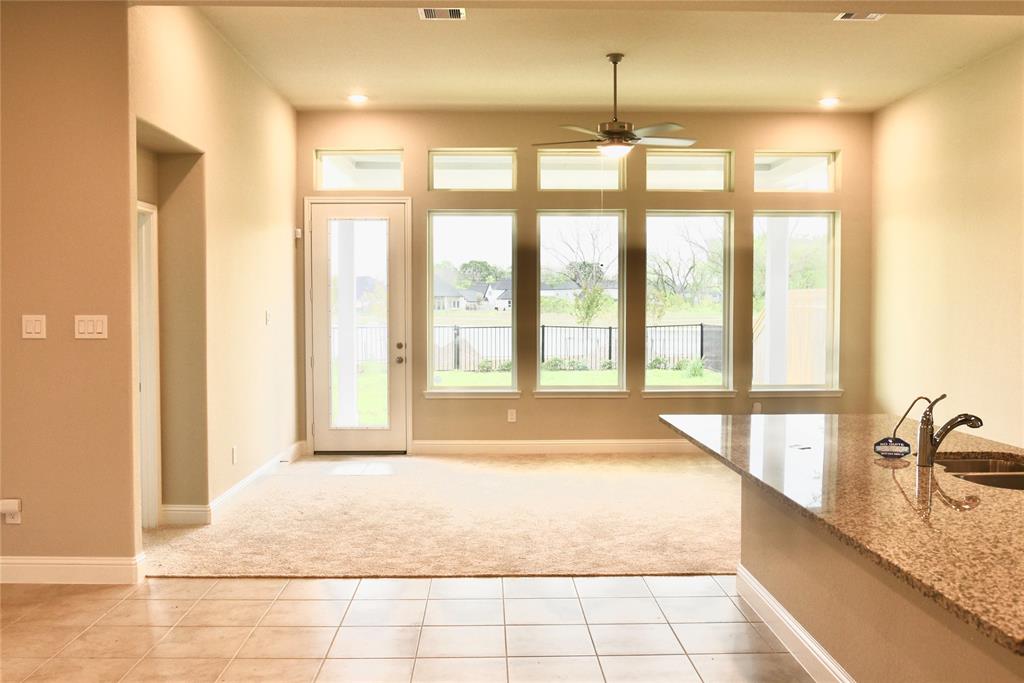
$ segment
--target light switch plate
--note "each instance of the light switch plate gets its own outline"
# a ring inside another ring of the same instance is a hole
[[[46,339],[46,315],[22,315],[22,338],[29,339]]]
[[[108,338],[107,315],[75,315],[75,339],[104,339]]]

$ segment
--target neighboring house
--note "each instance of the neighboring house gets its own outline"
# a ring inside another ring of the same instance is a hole
[[[556,284],[542,282],[540,287],[541,291],[541,296],[546,296],[573,301],[581,289],[575,283],[571,282],[554,283]],[[602,285],[602,289],[604,293],[614,300],[617,300],[619,295],[618,288],[614,282],[606,280]]]
[[[512,307],[512,293],[511,289],[506,289],[491,303],[495,311],[510,311]]]
[[[504,278],[493,283],[487,284],[487,288],[485,297],[490,306],[494,310],[505,311],[511,309],[512,299],[512,283],[511,278]]]
[[[465,308],[465,300],[461,291],[453,285],[443,281],[435,280],[433,288],[434,310],[458,310]]]

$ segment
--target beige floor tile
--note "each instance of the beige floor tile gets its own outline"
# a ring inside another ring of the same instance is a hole
[[[163,637],[169,632],[168,627],[142,626],[105,626],[97,625],[88,629],[60,653],[60,657],[85,658],[97,657],[116,658],[141,657]]]
[[[330,627],[261,627],[255,629],[237,656],[241,658],[312,658],[321,659],[326,657],[337,629]]]
[[[386,599],[377,600],[353,600],[350,605],[343,621],[345,626],[398,626],[421,625],[426,605],[426,600]]]
[[[272,600],[278,596],[287,583],[287,579],[261,578],[235,578],[231,579],[220,579],[204,597],[208,599],[233,600]]]
[[[55,658],[47,662],[31,676],[30,681],[43,681],[85,683],[119,681],[124,675],[139,659],[133,658]]]
[[[812,679],[790,654],[716,654],[714,655],[693,655],[690,658],[705,683],[811,683]]]
[[[683,650],[668,624],[630,624],[628,625],[590,625],[590,632],[599,655],[642,655],[683,654]]]
[[[18,621],[38,607],[33,603],[29,604],[11,604],[0,607],[0,628],[10,625]]]
[[[133,599],[197,599],[203,596],[215,583],[217,579],[195,578],[148,578],[129,596]]]
[[[502,625],[504,621],[502,601],[498,599],[456,599],[451,600],[428,600],[423,625]]]
[[[195,603],[179,624],[183,626],[255,626],[273,603],[269,601],[243,600],[208,600],[204,599]]]
[[[787,648],[766,623],[752,623],[752,625],[771,648],[773,652],[788,652]]]
[[[420,627],[351,627],[343,626],[338,631],[333,644],[328,654],[328,658],[415,658],[420,631]]]
[[[21,682],[36,669],[47,661],[45,658],[26,658],[8,657],[4,656],[0,658],[0,680],[4,683],[8,683],[16,681]]]
[[[348,605],[348,601],[334,600],[278,600],[272,604],[270,609],[260,622],[260,626],[339,626]]]
[[[596,656],[588,657],[554,657],[512,658],[508,659],[509,683],[548,683],[554,681],[569,683],[603,683],[604,679]]]
[[[651,597],[651,593],[642,577],[575,577],[574,582],[578,593],[581,598],[596,597]]]
[[[585,620],[578,598],[526,598],[522,599],[505,599],[505,623],[510,624],[531,625],[584,624]]]
[[[117,600],[69,598],[60,598],[44,602],[23,616],[19,623],[26,624],[34,623],[64,626],[79,626],[84,627],[93,624],[118,603]]]
[[[607,683],[700,683],[700,679],[693,666],[685,655],[648,655],[644,656],[604,656],[600,658]]]
[[[502,595],[502,586],[500,578],[436,578],[431,580],[429,591],[429,599],[500,599]]]
[[[126,600],[118,604],[112,609],[99,621],[99,625],[144,626],[172,626],[185,614],[195,601],[190,599],[182,600],[155,600]]]
[[[57,595],[61,587],[59,584],[17,584],[7,583],[0,585],[0,604],[4,607],[19,605],[34,604]]]
[[[652,593],[657,597],[683,597],[706,596],[725,596],[726,594],[721,585],[710,576],[649,576],[644,578]]]
[[[278,599],[295,600],[348,600],[352,598],[359,583],[359,579],[291,579]]]
[[[429,658],[438,657],[505,657],[505,634],[503,626],[426,626],[422,628],[417,656]]]
[[[652,598],[583,598],[581,602],[587,622],[593,624],[661,623],[665,623],[665,619],[656,601]]]
[[[56,593],[59,597],[71,598],[79,598],[97,600],[120,600],[132,594],[137,588],[137,584],[63,584],[58,586]]]
[[[412,675],[415,659],[328,659],[324,663],[316,680],[319,683],[409,683]]]
[[[734,596],[738,595],[736,580],[736,575],[717,575],[712,578],[720,585],[727,595]]]
[[[217,680],[218,676],[226,667],[229,660],[225,659],[197,658],[164,659],[154,658],[147,658],[138,663],[123,680],[127,682],[143,681],[152,682],[183,683],[211,683]]]
[[[751,653],[768,653],[773,651],[771,647],[750,623],[705,623],[703,624],[673,624],[672,627],[688,654]]]
[[[167,635],[150,653],[148,657],[161,658],[208,658],[213,659],[232,658],[252,629],[248,627],[218,627],[178,626],[173,628]]]
[[[670,623],[744,622],[746,619],[743,614],[728,597],[679,597],[675,598],[658,598],[658,602],[661,606],[664,613]]]
[[[430,579],[363,579],[358,586],[354,598],[361,599],[426,599],[429,593]]]
[[[506,577],[502,579],[505,598],[577,598],[576,589],[572,579],[568,577]]]
[[[256,682],[279,683],[308,683],[313,681],[321,666],[321,660],[317,659],[237,659],[232,661],[220,678],[221,683],[245,683]]]
[[[420,658],[415,661],[412,683],[506,683],[507,679],[506,662],[505,658],[466,658],[438,659]]]
[[[586,626],[572,625],[511,625],[506,627],[506,634],[509,657],[572,656],[586,656],[595,654],[593,644]]]
[[[763,622],[761,618],[749,603],[741,597],[735,596],[730,598],[735,605],[749,622]]]

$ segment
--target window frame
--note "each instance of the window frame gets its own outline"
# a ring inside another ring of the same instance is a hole
[[[470,209],[466,210],[450,209],[427,210],[427,275],[426,302],[428,314],[427,327],[427,372],[425,396],[429,398],[454,397],[492,397],[499,398],[519,396],[518,381],[518,367],[517,301],[518,296],[517,231],[518,220],[517,209]],[[481,387],[439,386],[434,384],[434,319],[436,311],[434,307],[434,216],[445,216],[487,215],[512,216],[511,246],[512,258],[510,284],[513,294],[511,316],[511,331],[512,381],[509,387]]]
[[[825,374],[827,383],[819,385],[753,384],[753,357],[751,357],[751,383],[748,395],[766,397],[799,394],[829,397],[842,395],[842,387],[840,383],[841,337],[840,331],[841,313],[840,309],[841,293],[841,241],[840,237],[841,211],[834,210],[755,210],[752,215],[751,231],[752,241],[751,252],[753,252],[754,222],[761,215],[774,217],[789,216],[803,217],[812,216],[823,216],[829,219],[828,261],[828,285],[830,290],[826,297],[828,316],[826,329],[830,337],[826,342]],[[754,263],[752,258],[751,265],[751,302],[753,298],[753,271]],[[751,319],[750,337],[753,350],[753,319]]]
[[[644,297],[643,314],[645,339],[643,364],[644,368],[643,392],[648,395],[734,395],[733,333],[734,329],[734,267],[735,251],[734,246],[735,218],[733,210],[712,210],[659,209],[646,211],[644,219]],[[723,314],[722,352],[723,360],[722,384],[713,386],[672,385],[647,385],[646,333],[647,327],[647,241],[648,229],[647,218],[653,216],[725,216],[725,222],[723,230]]]
[[[427,189],[431,192],[516,192],[518,185],[518,148],[514,147],[500,148],[471,147],[469,148],[433,148],[428,150],[428,178]],[[462,188],[436,187],[434,181],[434,161],[436,157],[453,156],[504,156],[505,154],[511,156],[512,162],[512,183],[510,188]]]
[[[536,232],[536,293],[535,297],[536,323],[535,391],[534,396],[583,396],[604,397],[628,395],[626,359],[626,306],[627,284],[626,280],[627,232],[627,209],[538,209],[535,214]],[[618,341],[616,364],[618,384],[596,386],[576,385],[543,386],[541,382],[541,349],[542,339],[540,330],[542,317],[541,307],[542,247],[542,216],[600,216],[613,215],[619,217],[618,233],[617,272],[619,294],[617,315]]]
[[[358,149],[346,148],[317,148],[314,154],[314,171],[315,187],[316,191],[333,192],[366,192],[370,191],[391,192],[405,191],[405,157],[403,148],[362,148]],[[359,188],[329,188],[324,186],[322,168],[322,156],[333,154],[398,154],[400,167],[399,172],[401,182],[398,188],[371,187]]]
[[[646,150],[645,157],[645,183],[644,192],[679,192],[712,193],[734,192],[734,152],[730,149],[687,149],[651,148]],[[668,188],[650,188],[649,183],[649,172],[648,160],[652,157],[670,157],[679,156],[710,157],[724,157],[724,176],[722,189],[690,189]]]
[[[826,194],[838,192],[839,173],[838,169],[840,153],[836,150],[828,151],[799,151],[777,150],[755,150],[753,162],[753,192],[761,194]],[[822,190],[811,190],[797,189],[793,190],[777,189],[757,189],[757,175],[756,166],[758,156],[769,156],[796,157],[828,157],[828,189]]]
[[[584,149],[571,149],[537,148],[536,160],[537,192],[624,192],[627,187],[626,171],[627,172],[626,156],[616,159],[618,167],[618,184],[616,188],[542,188],[542,176],[541,161],[544,156],[571,156],[586,157],[595,156],[602,159],[609,158],[603,156],[596,148]]]

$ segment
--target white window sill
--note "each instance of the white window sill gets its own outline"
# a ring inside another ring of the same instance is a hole
[[[779,398],[800,397],[823,398],[837,398],[842,397],[844,393],[844,389],[806,388],[795,387],[793,388],[770,388],[752,389],[748,392],[748,396],[752,398]]]
[[[521,396],[521,392],[517,390],[477,390],[457,389],[447,390],[436,389],[423,391],[423,396],[427,399],[519,399]]]
[[[643,398],[647,399],[670,398],[735,398],[737,394],[736,390],[714,389],[646,389],[641,392]]]
[[[628,398],[630,394],[630,390],[602,390],[598,389],[592,390],[572,388],[564,389],[549,389],[535,390],[533,393],[534,398]]]

